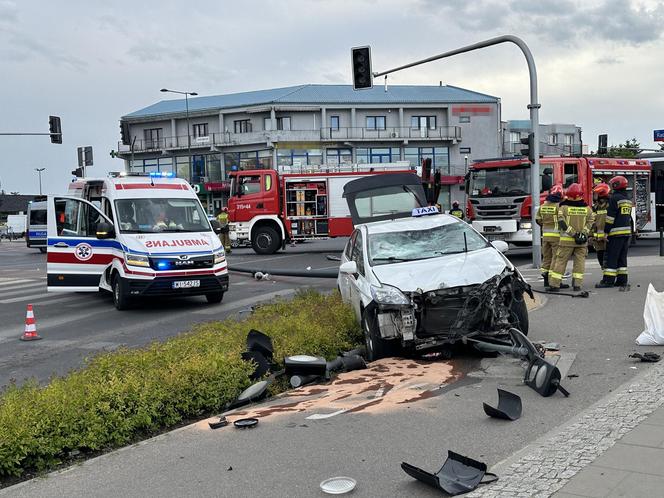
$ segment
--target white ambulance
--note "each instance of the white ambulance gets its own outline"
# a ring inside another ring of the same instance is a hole
[[[138,174],[112,173],[104,179],[78,179],[70,184],[68,196],[49,196],[47,210],[48,220],[47,279],[49,291],[97,291],[101,289],[112,292],[114,304],[118,310],[127,309],[136,297],[204,295],[209,303],[219,303],[228,289],[229,281],[225,252],[217,234],[220,227],[217,221],[209,221],[193,189],[186,181],[163,174]]]

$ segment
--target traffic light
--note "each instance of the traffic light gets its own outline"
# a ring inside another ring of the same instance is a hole
[[[78,178],[82,178],[84,175],[83,168],[79,167],[72,171],[71,172],[72,175]]]
[[[356,47],[351,49],[352,68],[353,76],[353,86],[354,90],[372,88],[373,84],[373,77],[371,67],[370,46],[365,46],[363,47]]]
[[[600,134],[598,137],[598,144],[597,155],[599,156],[603,156],[607,155],[608,135],[606,134]]]
[[[121,141],[123,145],[130,145],[129,127],[128,123],[124,121],[120,121],[120,123]]]
[[[520,143],[527,147],[520,149],[521,155],[526,156],[531,163],[535,163],[534,148],[534,133],[529,133],[528,138],[520,138]]]
[[[51,143],[62,144],[61,119],[57,116],[49,116],[49,127],[50,139]]]

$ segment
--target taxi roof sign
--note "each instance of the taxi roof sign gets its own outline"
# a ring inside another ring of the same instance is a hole
[[[426,207],[422,207],[414,208],[411,213],[412,217],[416,217],[435,214],[441,214],[436,206],[428,206]]]

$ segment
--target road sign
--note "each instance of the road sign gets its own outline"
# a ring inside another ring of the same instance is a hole
[[[664,130],[654,130],[654,140],[655,142],[659,142],[664,141]]]
[[[78,153],[78,167],[90,166],[94,165],[93,164],[93,151],[91,146],[84,147],[78,147],[77,151]]]

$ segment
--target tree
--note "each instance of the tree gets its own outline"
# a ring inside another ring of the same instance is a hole
[[[631,139],[627,139],[624,143],[621,143],[617,146],[613,146],[609,147],[608,152],[608,157],[619,157],[628,158],[635,157],[642,150],[639,143],[635,137]]]

